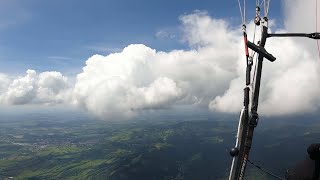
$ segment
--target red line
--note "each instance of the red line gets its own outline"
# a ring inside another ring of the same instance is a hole
[[[247,37],[245,34],[244,38],[245,50],[245,52],[247,57],[249,57],[249,53],[247,43]],[[319,55],[320,55],[320,54],[319,53]]]

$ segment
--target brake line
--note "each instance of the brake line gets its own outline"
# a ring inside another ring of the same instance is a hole
[[[284,180],[286,179],[282,178],[281,177],[276,175],[272,173],[257,165],[249,160],[248,161],[249,163],[258,169],[267,174],[271,176],[280,180]]]

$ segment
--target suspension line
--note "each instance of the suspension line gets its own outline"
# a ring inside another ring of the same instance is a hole
[[[316,8],[315,6],[316,10],[316,15],[315,13],[316,17],[315,20],[316,18],[316,32],[318,32],[318,0],[315,0],[315,4]],[[316,40],[318,52],[319,58],[320,60],[320,47],[319,40]]]

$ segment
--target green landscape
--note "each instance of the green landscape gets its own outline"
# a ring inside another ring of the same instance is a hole
[[[144,180],[181,180],[202,179],[206,180],[227,179],[231,158],[228,153],[228,149],[234,145],[237,124],[236,120],[225,118],[215,118],[203,120],[150,120],[122,121],[116,122],[92,120],[64,120],[45,117],[23,120],[13,120],[9,118],[1,120],[0,133],[0,179],[5,179],[11,177],[15,179],[90,179],[123,180],[135,179]],[[306,156],[306,148],[310,143],[319,141],[320,133],[320,124],[316,124],[311,121],[307,123],[299,121],[297,117],[297,120],[285,121],[266,120],[261,122],[256,129],[251,157],[252,161],[280,176],[284,177],[287,168],[291,167]],[[250,165],[249,164],[246,179],[273,179]]]

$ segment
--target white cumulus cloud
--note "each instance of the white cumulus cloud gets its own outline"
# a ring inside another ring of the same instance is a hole
[[[158,52],[155,50],[140,44],[136,44],[127,46],[122,52],[112,54],[105,56],[95,55],[88,59],[82,73],[78,75],[74,90],[74,102],[79,105],[101,116],[107,117],[120,115],[125,117],[134,115],[138,112],[144,110],[162,108],[170,108],[171,105],[184,104],[201,104],[206,106],[210,99],[221,93],[226,86],[226,82],[232,79],[235,74],[229,67],[223,67],[224,63],[220,63],[220,57],[212,57],[206,48],[187,51]],[[231,55],[228,60],[234,61]],[[214,83],[207,83],[210,81]]]
[[[16,78],[12,80],[6,76],[0,76],[0,81],[5,83],[8,87],[1,87],[1,94],[0,99],[3,104],[15,105],[30,104],[52,104],[56,103],[60,101],[61,102],[66,100],[67,96],[63,96],[68,92],[68,88],[67,78],[63,76],[60,72],[43,72],[38,75],[34,70],[28,69],[25,76]]]

